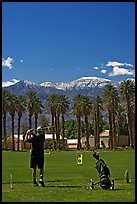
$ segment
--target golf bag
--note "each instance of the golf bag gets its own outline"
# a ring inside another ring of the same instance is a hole
[[[110,176],[110,171],[108,167],[107,167],[105,163],[102,159],[98,159],[100,160],[97,160],[96,165],[96,167],[95,167],[97,170],[100,176],[100,183],[99,181],[101,188],[106,190],[110,188],[112,185],[112,184],[109,178]]]

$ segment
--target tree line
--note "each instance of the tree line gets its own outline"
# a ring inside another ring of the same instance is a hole
[[[59,95],[54,93],[49,95],[47,99],[45,99],[46,103],[46,107],[43,106],[42,101],[37,95],[36,92],[32,91],[28,92],[26,96],[19,96],[12,94],[5,90],[2,90],[2,111],[3,129],[4,149],[8,148],[6,144],[7,134],[6,124],[7,116],[8,112],[11,118],[12,134],[12,150],[15,151],[14,136],[14,128],[15,126],[14,121],[15,117],[15,113],[17,113],[18,119],[18,152],[19,150],[19,143],[21,127],[21,119],[24,112],[27,111],[28,113],[28,128],[31,129],[32,127],[32,118],[34,115],[34,128],[36,129],[38,125],[38,118],[39,114],[41,114],[43,109],[49,109],[51,113],[51,121],[53,140],[53,149],[55,150],[61,148],[60,135],[62,135],[62,141],[63,149],[65,148],[65,144],[64,139],[66,135],[66,125],[65,116],[69,110],[75,119],[76,127],[76,134],[78,142],[77,149],[82,149],[81,138],[81,126],[83,121],[86,140],[86,150],[90,149],[89,139],[90,135],[90,122],[91,120],[93,125],[94,143],[94,147],[99,149],[100,145],[100,125],[102,122],[102,111],[106,111],[105,112],[108,118],[109,130],[109,148],[111,149],[116,148],[116,135],[120,135],[122,131],[123,124],[127,123],[129,144],[133,149],[135,146],[135,84],[132,80],[128,79],[121,81],[119,91],[111,84],[106,85],[103,90],[102,95],[96,97],[92,100],[88,97],[80,94],[76,95],[70,102],[66,95]],[[68,129],[71,127],[67,127]]]

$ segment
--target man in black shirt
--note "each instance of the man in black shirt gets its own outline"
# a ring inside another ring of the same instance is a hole
[[[30,164],[30,168],[32,168],[32,174],[33,182],[33,186],[38,186],[38,184],[36,180],[36,171],[37,165],[39,170],[40,168],[40,178],[39,182],[42,187],[45,187],[44,180],[43,181],[44,169],[44,147],[45,135],[41,127],[38,127],[37,130],[37,134],[34,133],[33,129],[31,129],[26,132],[25,139],[24,141],[27,142],[32,143],[31,154]],[[29,137],[28,139],[28,135],[32,135],[32,137]]]

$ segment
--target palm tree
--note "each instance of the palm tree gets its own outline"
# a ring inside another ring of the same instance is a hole
[[[118,144],[119,142],[119,137],[122,133],[123,129],[122,131],[123,128],[122,127],[124,122],[125,114],[125,109],[124,108],[122,103],[122,105],[120,104],[119,103],[116,113],[116,126],[118,137]]]
[[[4,139],[4,149],[8,148],[7,147],[6,142],[7,135],[6,126],[6,119],[8,111],[9,103],[9,92],[5,90],[3,90],[2,93],[2,109],[3,121],[3,125]]]
[[[27,109],[29,113],[29,129],[33,128],[32,127],[32,117],[35,111],[35,104],[37,99],[36,92],[32,91],[29,91],[27,94],[27,101],[26,99],[27,103]]]
[[[133,81],[129,79],[122,81],[120,85],[120,92],[123,97],[124,97],[126,104],[127,120],[129,133],[130,145],[133,149],[134,148],[133,133],[132,134],[133,130],[134,128],[135,130],[135,126],[133,127],[132,128],[133,124],[133,119],[135,119],[131,117],[133,116],[132,114],[133,112],[131,110],[131,99],[134,97],[135,93],[135,85]]]
[[[135,145],[135,93],[131,99],[130,98],[130,103],[131,117],[133,122],[131,124],[132,131],[133,143],[134,147]]]
[[[39,123],[41,127],[49,126],[49,122],[45,115],[46,114],[40,114],[39,119]]]
[[[72,102],[72,114],[76,117],[77,123],[77,128],[78,140],[77,149],[81,149],[82,145],[81,144],[81,122],[82,112],[81,107],[82,95],[79,94],[75,96]]]
[[[97,96],[94,100],[92,106],[92,110],[94,117],[94,146],[95,148],[99,148],[100,146],[100,134],[99,136],[100,130],[99,131],[100,126],[100,120],[101,118],[100,109],[104,109],[102,107],[102,98],[99,96]]]
[[[82,114],[84,117],[85,122],[85,126],[86,140],[86,150],[89,150],[90,147],[89,142],[89,125],[88,116],[90,115],[92,108],[92,104],[89,98],[85,96],[82,96],[81,107]]]
[[[16,95],[12,94],[10,94],[9,97],[9,112],[11,117],[12,125],[12,151],[15,151],[14,134],[14,120],[16,109],[17,99]]]
[[[106,84],[104,91],[103,90],[103,95],[104,101],[108,111],[109,119],[109,136],[110,148],[114,148],[114,150],[117,144],[116,143],[116,133],[115,118],[116,110],[118,106],[118,101],[119,99],[118,94],[116,89],[112,84],[108,84],[107,86]]]
[[[64,125],[65,121],[64,116],[69,108],[69,104],[70,104],[68,100],[68,96],[67,98],[66,95],[60,95],[59,98],[59,102],[58,107],[60,110],[62,121],[62,133],[63,147],[64,150],[65,146],[64,139],[65,135],[65,129]]]
[[[35,129],[37,129],[38,118],[38,114],[42,112],[42,108],[44,108],[43,104],[42,106],[42,102],[37,96],[34,103],[34,115],[35,125]]]
[[[55,134],[55,126],[57,130],[57,125],[55,124],[56,110],[56,106],[57,94],[53,93],[54,94],[50,94],[47,99],[46,102],[47,100],[48,109],[49,107],[51,112],[52,118],[52,123],[53,129],[52,127],[53,132],[52,130],[53,140],[53,147],[55,151],[56,147]]]
[[[58,95],[56,96],[55,107],[55,120],[56,134],[57,148],[58,149],[60,149],[60,116],[61,112],[60,107],[60,96]]]
[[[23,139],[24,149],[26,148],[26,142],[24,142],[25,137],[26,133],[26,132],[29,128],[27,123],[23,124],[21,126],[21,131],[23,135]]]
[[[25,97],[24,97],[20,95],[18,96],[17,97],[16,105],[16,109],[18,116],[18,142],[17,151],[19,151],[19,147],[20,133],[20,128],[21,118],[24,111],[25,113],[26,107],[26,102]]]

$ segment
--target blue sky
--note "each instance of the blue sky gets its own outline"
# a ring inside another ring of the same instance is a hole
[[[14,79],[21,80],[29,80],[38,83],[46,81],[61,82],[68,82],[85,76],[96,77],[100,77],[115,80],[122,80],[128,78],[134,78],[135,74],[135,2],[3,2],[2,5],[2,82],[9,81]]]

